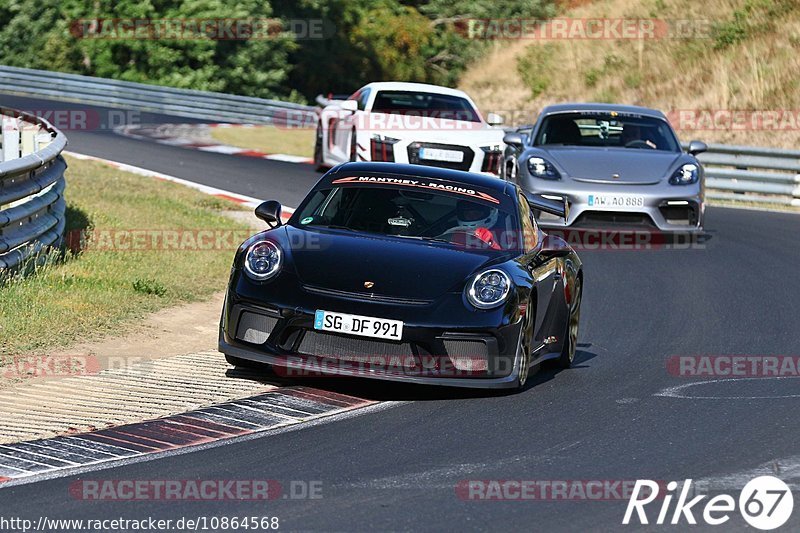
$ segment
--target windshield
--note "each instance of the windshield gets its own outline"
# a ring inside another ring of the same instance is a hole
[[[419,116],[475,122],[480,122],[480,116],[469,101],[464,98],[456,96],[422,92],[400,91],[384,91],[377,92],[372,108],[372,112],[379,113]]]
[[[552,115],[545,118],[534,142],[533,146],[550,145],[560,145],[598,147],[616,147],[620,148],[671,151],[680,151],[679,145],[671,128],[667,122],[656,118],[609,112],[607,113],[567,113]]]
[[[302,209],[292,217],[292,223],[300,227],[316,227],[383,235],[425,241],[446,243],[458,247],[488,250],[510,250],[517,241],[518,225],[514,224],[515,216],[495,203],[455,194],[410,190],[393,186],[371,185],[323,188],[315,191]]]

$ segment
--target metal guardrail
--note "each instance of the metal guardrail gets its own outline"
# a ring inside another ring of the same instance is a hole
[[[716,144],[711,144],[708,151],[698,156],[705,169],[706,198],[738,202],[754,202],[793,206],[800,206],[800,150],[792,150]]]
[[[11,109],[0,107],[1,132],[0,137],[0,274],[12,270],[48,247],[60,245],[64,234],[66,206],[63,195],[66,184],[64,177],[66,164],[61,154],[67,143],[66,137],[46,120]]]
[[[182,89],[55,72],[4,66],[0,66],[0,92],[15,95],[40,97],[100,106],[120,108],[220,122],[301,125],[315,124],[315,107],[273,100],[204,91]]]

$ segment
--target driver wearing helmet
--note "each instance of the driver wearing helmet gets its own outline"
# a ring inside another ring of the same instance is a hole
[[[497,223],[499,216],[498,209],[479,203],[466,200],[458,200],[456,207],[457,226],[448,231],[455,237],[451,239],[455,244],[488,246],[499,251],[500,246],[492,230]]]

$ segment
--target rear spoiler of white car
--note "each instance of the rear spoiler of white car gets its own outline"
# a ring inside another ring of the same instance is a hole
[[[322,94],[318,94],[315,100],[318,105],[322,107],[325,107],[337,101],[343,101],[348,99],[350,95],[338,95],[330,94],[327,96],[323,96]]]

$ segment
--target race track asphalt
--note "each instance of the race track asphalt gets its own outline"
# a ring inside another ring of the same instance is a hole
[[[540,372],[522,393],[507,395],[359,381],[315,380],[313,386],[372,399],[402,401],[390,408],[278,434],[94,472],[0,489],[2,516],[66,518],[221,516],[278,516],[282,529],[325,531],[377,530],[620,531],[626,501],[464,501],[455,489],[462,480],[661,480],[707,479],[710,486],[738,497],[739,482],[768,463],[788,482],[800,483],[800,426],[797,413],[799,391],[796,379],[760,379],[711,382],[714,378],[679,378],[666,370],[670,356],[721,355],[800,355],[800,284],[798,278],[800,219],[797,215],[709,207],[706,223],[709,238],[693,249],[584,251],[585,288],[579,348],[574,369]],[[123,138],[108,132],[69,132],[70,150],[133,164],[240,193],[295,205],[319,176],[310,166],[206,153]],[[280,499],[268,502],[81,501],[70,496],[69,485],[77,479],[266,479],[322,482],[322,499],[308,500]],[[724,530],[745,530],[744,519],[735,512]],[[697,383],[679,392],[692,398],[658,395],[670,387]],[[0,96],[0,105],[26,107],[21,99]],[[800,528],[797,509],[786,528]],[[658,511],[659,502],[648,508],[653,521]],[[47,103],[26,101],[40,108]]]

